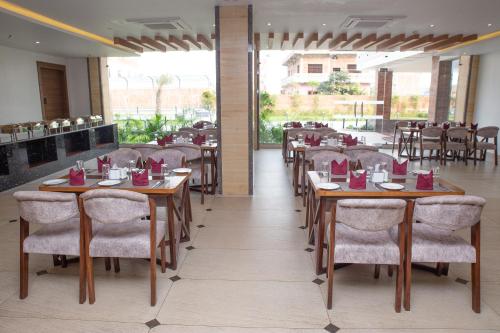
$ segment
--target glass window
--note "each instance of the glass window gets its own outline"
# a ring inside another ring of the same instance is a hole
[[[459,67],[459,59],[454,59],[456,60],[452,60],[451,75],[450,99],[449,105],[448,120],[453,121],[455,121],[456,108],[457,90],[458,85]]]
[[[308,73],[322,73],[322,64],[308,64]]]

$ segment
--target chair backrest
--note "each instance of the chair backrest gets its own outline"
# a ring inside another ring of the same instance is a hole
[[[483,138],[494,138],[498,136],[499,128],[500,127],[492,126],[486,126],[488,127],[483,127],[477,130],[476,135]]]
[[[393,163],[392,162],[394,158],[390,155],[384,153],[376,152],[368,152],[357,155],[357,160],[361,161],[360,162],[363,169],[367,168],[369,166],[374,166],[377,164],[386,163],[387,170],[388,172],[392,172]]]
[[[378,152],[378,148],[374,146],[366,145],[356,145],[354,146],[348,146],[344,149],[344,153],[350,157],[353,160],[357,159],[360,154],[372,152]]]
[[[443,131],[442,128],[438,127],[426,127],[421,130],[421,135],[423,140],[428,139],[434,139],[441,138],[442,136]]]
[[[186,155],[182,151],[175,149],[163,149],[157,151],[147,157],[159,162],[162,158],[167,165],[168,165],[168,169],[180,168],[184,166],[186,159]]]
[[[64,193],[37,191],[19,191],[12,194],[18,203],[19,211],[21,218],[28,222],[33,223],[48,224],[64,222],[71,218],[79,216],[78,202],[74,193]]]
[[[336,152],[340,153],[341,149],[337,147],[329,146],[316,146],[312,147],[306,148],[305,153],[305,159],[309,161],[317,154],[324,152]]]
[[[200,146],[194,144],[184,143],[179,143],[175,144],[172,144],[167,147],[164,148],[164,150],[173,149],[180,151],[185,154],[186,161],[191,161],[202,158],[201,157],[201,150]]]
[[[397,199],[347,199],[337,201],[336,217],[336,221],[340,222],[353,228],[366,231],[378,231],[387,230],[393,226],[398,224],[404,221],[406,204],[405,200]]]
[[[150,215],[150,211],[149,200],[147,195],[131,191],[114,189],[98,189],[85,192],[80,197],[83,201],[83,205],[86,215],[94,221],[101,223],[123,223],[136,220],[143,217]]]
[[[477,196],[463,195],[448,195],[444,196],[436,196],[416,199],[415,204],[413,218],[417,221],[431,226],[444,232],[450,233],[456,230],[472,226],[480,221],[482,209],[486,203],[485,199]]]
[[[403,127],[407,127],[408,125],[408,121],[397,121],[395,124],[395,129],[401,128]]]
[[[215,129],[204,129],[199,131],[199,135],[204,135],[208,140],[209,135],[212,135],[215,140],[217,137],[217,129],[213,128]]]
[[[122,144],[121,143],[120,148],[129,148],[138,151],[141,155],[142,159],[145,160],[152,154],[157,151],[162,149],[162,147],[156,144]]]
[[[194,135],[198,134],[199,130],[200,129],[197,129],[189,127],[184,127],[177,130],[180,132],[188,132]]]
[[[329,166],[333,160],[338,161],[336,162],[340,163],[344,160],[347,160],[349,162],[350,158],[346,155],[338,152],[332,151],[323,151],[319,153],[318,153],[313,156],[312,156],[311,160],[316,171],[320,170],[323,162],[329,162]]]
[[[449,128],[446,133],[447,137],[451,139],[467,139],[468,135],[468,131],[466,128],[460,127],[451,127],[453,128]]]
[[[119,148],[119,149],[112,152],[107,155],[111,160],[112,167],[115,163],[118,167],[122,168],[124,167],[128,167],[129,163],[129,161],[133,160],[137,161],[141,157],[141,153],[138,151],[134,149],[128,148]]]

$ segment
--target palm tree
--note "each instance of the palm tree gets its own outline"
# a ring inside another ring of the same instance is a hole
[[[162,94],[162,90],[163,86],[168,85],[172,80],[172,78],[167,74],[161,74],[160,76],[156,78],[157,87],[156,94],[156,108],[155,112],[156,114],[160,114],[161,108]]]

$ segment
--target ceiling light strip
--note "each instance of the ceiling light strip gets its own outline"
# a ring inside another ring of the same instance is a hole
[[[440,50],[440,54],[441,53],[447,52],[454,49],[460,48],[477,43],[483,41],[491,39],[500,37],[500,30],[497,31],[479,36],[477,39],[462,43]]]
[[[69,32],[73,34],[105,44],[111,46],[115,47],[113,40],[109,39],[62,22],[49,17],[38,13],[23,7],[16,5],[4,0],[0,0],[0,8],[6,11],[29,19],[50,27]]]

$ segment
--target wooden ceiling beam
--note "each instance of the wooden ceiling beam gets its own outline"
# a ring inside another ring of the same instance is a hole
[[[155,38],[156,41],[162,43],[167,46],[175,50],[178,50],[178,48],[174,45],[169,42],[166,38],[160,35],[156,35]]]
[[[142,53],[143,52],[143,48],[139,46],[124,39],[118,37],[114,37],[114,44],[116,45],[130,49],[134,51]]]
[[[347,33],[343,32],[344,33],[341,33],[334,39],[329,43],[329,48],[330,50],[336,48],[340,43],[348,41],[347,40]]]
[[[202,34],[197,34],[197,39],[196,37],[197,42],[198,42],[204,45],[210,50],[213,50],[213,45],[211,41],[207,37]]]
[[[305,40],[304,44],[304,48],[307,50],[312,43],[316,41],[317,43],[319,36],[317,32],[314,33],[311,33],[307,39]]]
[[[451,37],[445,40],[435,43],[433,43],[425,47],[424,48],[424,52],[428,52],[446,48],[455,44],[457,44],[461,42],[463,38],[463,34],[459,34]]]
[[[186,41],[190,43],[197,48],[201,50],[202,48],[201,44],[196,41],[195,38],[190,35],[186,34],[183,34],[182,39],[184,41]]]
[[[290,33],[287,32],[283,33],[283,34],[281,42],[280,49],[283,49],[284,45],[288,43],[289,41],[289,34]]]
[[[135,37],[131,36],[127,36],[127,41],[145,49],[150,50],[155,50],[154,48],[141,42],[141,40]]]
[[[362,34],[360,33],[355,33],[343,43],[340,47],[340,48],[344,48],[348,46],[355,41],[362,38]]]
[[[411,42],[405,44],[400,47],[400,51],[407,51],[416,49],[420,47],[433,41],[434,35],[430,34],[419,38],[418,39]]]
[[[352,48],[353,50],[357,50],[362,48],[368,44],[376,41],[376,35],[377,34],[373,33],[366,36],[355,43],[354,43]]]
[[[375,46],[391,38],[391,34],[384,34],[384,35],[377,37],[376,40],[365,45],[364,48],[365,50],[373,46]]]
[[[273,49],[274,37],[274,32],[269,32],[268,35],[268,49],[271,50]]]
[[[405,34],[399,34],[385,41],[378,45],[377,44],[376,50],[378,51],[382,51],[393,47],[394,45],[399,44],[405,41]]]
[[[419,39],[420,37],[420,35],[418,34],[414,34],[407,37],[405,37],[404,41],[400,42],[402,43],[397,43],[390,48],[393,48],[403,46],[414,41]]]
[[[328,40],[333,38],[333,34],[332,32],[328,32],[324,34],[321,39],[318,40],[317,44],[317,48],[320,48],[322,44],[323,44]]]
[[[169,38],[169,42],[172,44],[174,44],[179,47],[185,50],[185,51],[189,51],[189,45],[185,42],[176,37],[177,36],[170,35]]]
[[[166,52],[166,46],[158,42],[147,36],[141,36],[141,42],[142,44],[146,44],[152,47],[156,50],[163,52]]]
[[[295,37],[292,44],[292,47],[295,47],[297,43],[300,40],[298,39],[303,39],[304,37],[304,33],[302,32],[298,32]]]

